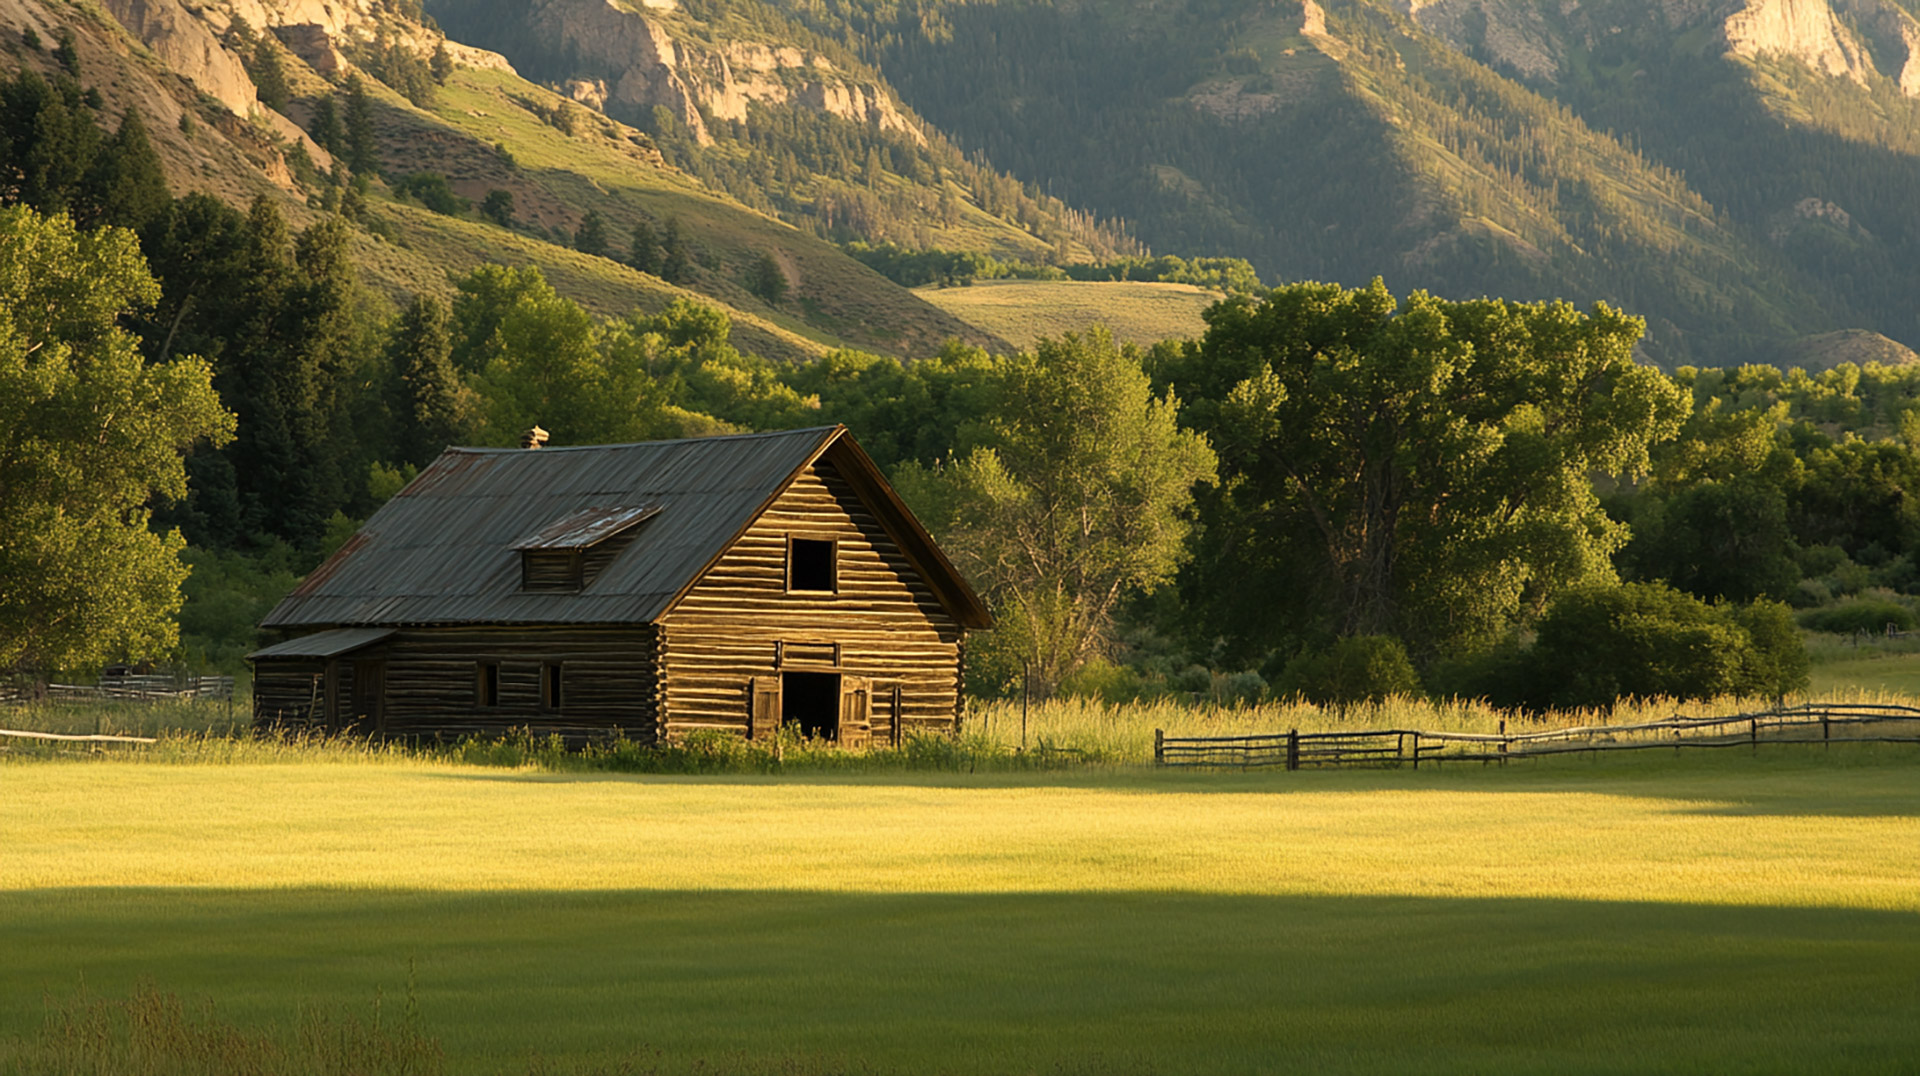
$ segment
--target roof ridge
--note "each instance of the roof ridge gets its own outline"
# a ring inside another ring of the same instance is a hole
[[[698,443],[734,440],[765,439],[811,433],[820,434],[843,428],[844,424],[835,423],[826,425],[785,430],[713,435],[635,442],[607,443],[572,445],[543,445],[538,452],[561,452]],[[443,452],[475,454],[520,454],[531,450],[514,447],[449,446]]]

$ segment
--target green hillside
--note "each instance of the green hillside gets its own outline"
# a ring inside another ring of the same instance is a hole
[[[1109,282],[998,280],[975,282],[971,286],[917,289],[916,294],[983,332],[992,334],[1023,348],[1031,348],[1038,339],[1084,330],[1088,325],[1105,325],[1118,341],[1146,346],[1168,338],[1198,338],[1206,329],[1201,313],[1221,298],[1218,293],[1185,284],[1142,282]]]
[[[567,90],[586,105],[644,130],[668,161],[718,191],[820,237],[983,251],[1031,261],[1071,261],[1144,251],[1119,222],[1093,217],[962,152],[938,129],[899,105],[885,77],[839,41],[813,32],[755,0],[647,5],[558,0],[532,7],[517,0],[430,0],[426,8],[459,39],[501,52],[528,76]]]
[[[502,70],[459,64],[418,104],[360,68],[376,134],[379,172],[356,177],[364,192],[353,214],[352,255],[363,282],[398,303],[417,291],[449,293],[451,278],[487,261],[539,266],[561,292],[603,315],[658,311],[689,295],[725,309],[743,348],[794,360],[846,345],[900,355],[927,354],[954,336],[982,346],[1004,346],[847,257],[838,248],[701,183],[668,163],[645,134],[604,117],[591,117],[549,90]],[[0,72],[26,67],[52,74],[52,56],[21,44],[29,27],[46,43],[69,31],[82,70],[108,118],[139,107],[174,192],[204,191],[238,207],[263,194],[276,201],[297,227],[318,219],[342,198],[320,147],[294,141],[324,101],[341,109],[354,67],[323,75],[295,52],[261,35],[283,71],[289,97],[277,115],[255,105],[251,121],[240,120],[99,8],[9,0],[0,6]],[[678,283],[624,265],[634,225],[645,221],[662,232],[670,221],[683,233],[689,264]],[[471,203],[453,215],[434,211],[400,191],[408,177],[424,173],[446,177],[452,192]],[[600,215],[610,236],[606,257],[573,250],[573,236],[589,210]],[[752,276],[763,259],[772,259],[787,287],[776,304],[755,295]],[[494,189],[513,195],[511,227],[484,219],[475,207]],[[397,12],[383,12],[375,23],[381,33],[430,34]],[[343,32],[339,44],[366,61]]]
[[[1742,200],[1731,189],[1744,183],[1816,194],[1832,185],[1878,192],[1860,203],[1915,204],[1920,176],[1888,155],[1914,131],[1912,100],[1871,81],[1865,89],[1785,62],[1768,77],[1789,89],[1794,109],[1768,114],[1773,136],[1761,138],[1753,67],[1713,53],[1713,25],[1678,22],[1643,0],[1573,7],[1563,16],[1518,3],[1422,6],[1418,15],[1431,30],[1372,0],[1251,8],[1200,1],[1159,5],[1012,0],[989,4],[786,4],[821,33],[842,35],[890,77],[906,101],[965,145],[1092,212],[1123,217],[1156,251],[1247,256],[1268,279],[1324,278],[1354,284],[1381,273],[1396,287],[1422,287],[1457,298],[1486,294],[1613,301],[1649,318],[1648,357],[1671,364],[1742,362],[1798,336],[1861,326],[1912,344],[1914,250],[1899,245],[1912,214],[1842,235],[1775,196]],[[1531,80],[1500,57],[1532,48],[1562,67]],[[1840,153],[1831,134],[1814,135],[1793,116],[1848,130],[1852,148]],[[1660,56],[1687,57],[1694,82],[1663,77]],[[1796,139],[1807,144],[1782,165],[1773,150]],[[1583,92],[1604,82],[1630,89]]]

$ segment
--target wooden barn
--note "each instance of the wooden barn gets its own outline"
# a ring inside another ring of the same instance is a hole
[[[704,728],[770,737],[782,722],[847,746],[898,741],[906,729],[951,730],[959,719],[965,633],[992,623],[983,604],[843,427],[624,445],[518,449],[448,449],[271,612],[262,624],[285,640],[253,653],[257,725],[402,737],[456,737],[522,728],[575,740],[619,735],[646,743]]]

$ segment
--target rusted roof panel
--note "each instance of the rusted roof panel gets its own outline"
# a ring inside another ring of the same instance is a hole
[[[624,445],[520,449],[450,449],[369,519],[356,536],[265,617],[263,627],[486,623],[651,623],[793,477],[843,432],[836,426],[782,432]],[[660,508],[615,560],[580,593],[522,592],[517,542],[538,537],[609,505]]]
[[[589,508],[570,513],[533,534],[514,543],[511,548],[517,551],[587,549],[649,519],[662,509],[658,502],[640,506],[612,508]]]

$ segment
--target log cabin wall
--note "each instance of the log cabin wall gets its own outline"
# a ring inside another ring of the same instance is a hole
[[[611,627],[474,626],[402,630],[382,645],[385,659],[384,723],[387,736],[456,739],[471,735],[496,736],[513,729],[528,729],[538,736],[557,733],[570,739],[618,736],[649,744],[657,738],[659,680],[655,671],[657,630],[649,626]],[[480,706],[478,688],[482,663],[498,665],[498,700],[494,706]],[[543,669],[551,663],[561,667],[561,698],[558,710],[548,707],[542,697]]]
[[[310,730],[323,723],[325,661],[318,660],[263,661],[256,666],[253,684],[254,724],[260,728],[278,728],[292,730]]]
[[[820,460],[799,477],[687,593],[661,623],[667,736],[705,728],[750,733],[751,678],[786,671],[832,671],[873,680],[872,733],[875,743],[889,742],[908,730],[947,731],[954,727],[960,702],[959,665],[962,633],[886,532],[828,461]],[[836,541],[836,593],[792,593],[787,590],[788,537]],[[896,686],[901,714],[892,711]]]
[[[255,679],[255,725],[313,729],[353,727],[360,731],[401,738],[457,739],[472,735],[495,736],[525,728],[538,737],[556,733],[575,741],[620,735],[643,744],[656,741],[660,700],[655,666],[657,631],[651,627],[501,627],[404,628],[378,645],[332,659],[337,714],[329,721],[324,711],[328,661],[260,662]],[[353,685],[359,663],[384,663],[379,720],[356,713]],[[482,663],[498,665],[498,700],[494,706],[480,706],[478,690]],[[561,668],[560,708],[548,708],[542,695],[544,668],[553,663]],[[309,707],[315,676],[322,677],[321,706]]]

